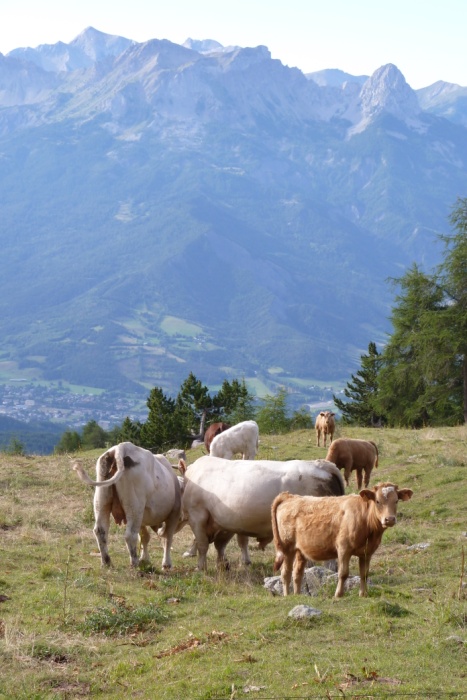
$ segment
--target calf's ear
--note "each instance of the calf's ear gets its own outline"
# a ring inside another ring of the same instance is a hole
[[[401,500],[406,501],[411,499],[413,494],[413,490],[406,488],[397,491],[398,498]]]
[[[366,501],[372,500],[375,501],[376,499],[376,495],[374,491],[370,489],[364,489],[359,492],[360,497],[361,497]]]

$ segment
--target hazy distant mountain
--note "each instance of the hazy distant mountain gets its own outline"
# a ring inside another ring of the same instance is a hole
[[[41,45],[36,48],[18,48],[11,51],[8,55],[21,61],[27,61],[33,63],[46,71],[57,72],[64,71],[68,72],[92,67],[95,63],[103,60],[108,57],[115,57],[127,49],[133,42],[124,38],[103,33],[89,27],[68,44],[62,42],[52,45]]]
[[[306,74],[307,78],[311,79],[319,85],[323,87],[335,87],[342,88],[345,83],[356,83],[361,86],[365,83],[369,76],[364,75],[356,76],[350,74],[338,69],[326,69],[317,71]]]
[[[208,39],[206,40],[195,40],[188,38],[183,44],[184,48],[185,47],[204,54],[215,52],[228,52],[237,49],[241,47],[235,46],[224,47],[223,45],[216,41]]]
[[[417,91],[420,106],[425,110],[431,112],[436,115],[444,117],[457,124],[467,127],[467,87],[463,87],[458,85],[442,81],[438,81],[432,85]]]
[[[306,400],[308,386],[315,381],[347,380],[370,341],[384,342],[393,291],[386,278],[399,276],[413,261],[429,267],[440,259],[436,234],[447,230],[449,212],[457,196],[466,194],[467,142],[459,93],[453,121],[446,106],[453,93],[440,91],[437,103],[427,92],[412,90],[396,66],[383,66],[367,79],[341,74],[320,82],[272,58],[267,48],[220,47],[217,42],[186,40],[184,47],[158,38],[141,44],[88,28],[69,44],[15,50],[0,60],[0,170],[2,255],[0,259],[0,321],[3,374],[81,384],[120,391],[157,385],[175,393],[190,371],[213,387],[227,377],[243,377],[272,390],[283,382]]]

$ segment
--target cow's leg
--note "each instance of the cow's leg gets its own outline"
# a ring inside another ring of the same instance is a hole
[[[351,475],[351,469],[352,463],[350,459],[346,459],[342,461],[342,465],[344,469],[344,479],[347,487],[349,486]]]
[[[349,575],[349,571],[350,553],[346,551],[338,551],[338,582],[337,587],[335,593],[335,597],[338,598],[342,597],[344,594],[345,586],[345,582]]]
[[[112,504],[112,495],[111,488],[99,487],[95,491],[94,502],[95,525],[93,530],[101,556],[101,563],[106,566],[110,566],[111,562],[108,550],[108,537]]]
[[[317,447],[321,446],[320,445],[320,431],[318,430],[316,430],[317,443]]]
[[[243,565],[251,565],[251,560],[249,555],[248,540],[249,542],[248,536],[239,534],[237,534],[237,542],[239,547],[241,551],[241,556]]]
[[[360,584],[360,588],[359,595],[361,597],[367,597],[367,582],[370,564],[370,557],[367,555],[363,555],[365,556],[359,557]]]
[[[365,488],[369,485],[371,472],[372,471],[372,467],[367,467],[365,468],[364,477],[364,486]]]
[[[182,529],[184,524],[181,525],[180,520],[180,511],[178,507],[173,509],[168,518],[166,518],[164,525],[164,531],[162,535],[162,545],[164,552],[162,556],[162,569],[172,569],[172,559],[170,555],[170,551],[172,548],[172,544],[175,533]]]
[[[283,595],[288,597],[291,580],[295,553],[293,551],[292,553],[288,552],[289,553],[284,553],[284,557],[281,569],[281,578],[283,590]]]
[[[165,526],[164,533],[162,537],[163,543],[163,550],[162,569],[169,569],[172,567],[171,554],[171,550],[174,534],[180,529],[180,518],[179,509],[175,508],[168,517],[165,522]]]
[[[293,588],[295,594],[300,594],[304,571],[305,565],[307,560],[304,556],[301,551],[297,550],[295,555],[295,559],[293,567]]]
[[[359,491],[361,490],[362,486],[363,475],[362,468],[358,467],[356,470],[357,487]],[[365,483],[365,487],[366,486],[369,484]]]
[[[149,556],[148,547],[150,539],[150,533],[147,527],[142,526],[140,530],[141,551],[140,562],[149,562]]]
[[[234,534],[220,531],[222,532],[217,532],[214,538],[214,543],[217,553],[217,564],[219,568],[229,569],[230,567],[229,563],[225,556],[225,550],[228,543],[232,538]]]
[[[139,559],[137,549],[138,541],[138,537],[141,530],[141,525],[142,517],[137,520],[129,519],[125,530],[125,540],[130,557],[131,566],[135,567],[139,564]]]
[[[197,553],[197,549],[196,538],[193,538],[193,541],[191,546],[189,550],[185,551],[182,556],[185,557],[195,557]]]
[[[209,539],[207,533],[207,525],[209,517],[209,513],[206,511],[203,513],[197,515],[197,521],[190,520],[189,524],[195,536],[195,542],[198,553],[198,560],[197,567],[199,571],[207,571],[207,554],[209,546]]]

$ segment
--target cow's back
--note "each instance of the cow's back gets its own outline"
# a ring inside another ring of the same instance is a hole
[[[189,467],[186,473],[186,483],[183,501],[183,510],[187,513],[209,513],[210,518],[222,528],[229,531],[267,538],[272,534],[270,511],[274,498],[283,491],[303,495],[310,494],[323,496],[343,494],[345,489],[341,473],[334,465],[322,460],[307,461],[297,460],[282,462],[262,460],[229,460],[213,457],[202,457]]]
[[[373,465],[378,455],[378,449],[374,442],[361,439],[345,438],[339,438],[330,445],[326,459],[334,463],[338,466],[342,466],[347,463],[351,464],[354,468],[364,468],[369,464]]]

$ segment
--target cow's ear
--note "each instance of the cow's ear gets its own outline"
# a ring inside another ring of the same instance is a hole
[[[397,491],[398,498],[401,500],[406,501],[411,499],[413,494],[413,490],[406,488]]]
[[[324,416],[325,415],[323,411],[321,411],[319,415],[322,416]]]
[[[372,500],[375,501],[376,499],[376,495],[374,491],[370,489],[364,489],[359,492],[360,497],[361,497],[366,501]]]
[[[331,416],[335,416],[335,413],[333,412],[330,413]]]
[[[181,471],[182,476],[184,476],[187,468],[186,463],[181,457],[179,460],[179,462],[178,466],[180,473]]]

